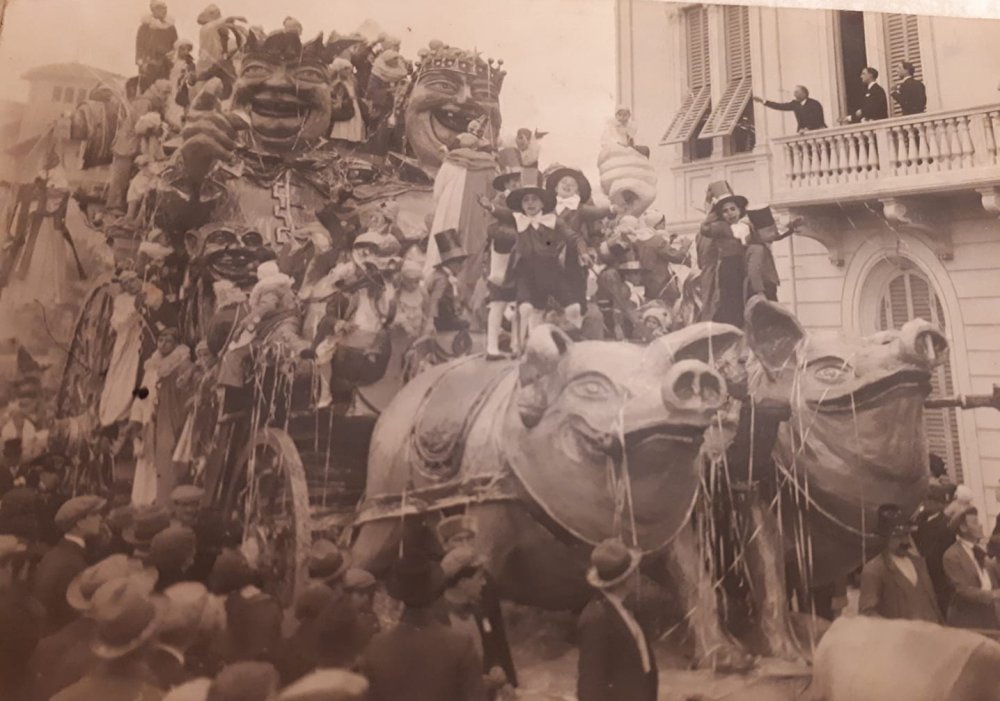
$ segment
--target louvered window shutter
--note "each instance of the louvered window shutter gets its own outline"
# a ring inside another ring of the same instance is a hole
[[[919,80],[923,80],[918,27],[918,20],[916,16],[903,14],[883,14],[883,21],[887,58],[888,75],[886,79],[890,93],[898,82],[895,76],[895,68],[903,61],[907,61],[913,64],[915,69],[914,77]],[[895,100],[890,100],[891,116],[899,116],[901,112],[899,107]]]
[[[891,281],[880,303],[879,323],[881,330],[898,329],[911,319],[923,318],[946,330],[946,322],[941,304],[926,279],[914,272],[907,272],[899,275]],[[929,409],[924,411],[924,428],[928,451],[935,453],[944,459],[956,481],[960,483],[963,479],[962,463],[956,409]],[[954,392],[953,376],[950,362],[946,362],[931,373],[932,396],[951,396]]]
[[[749,27],[749,8],[745,6],[726,6],[723,11],[724,17],[726,48],[727,84],[719,103],[712,112],[700,134],[700,138],[707,138],[730,135],[734,130],[751,97],[752,79]]]
[[[670,144],[686,142],[692,137],[699,122],[709,108],[711,99],[708,14],[706,6],[697,6],[684,11],[684,19],[686,32],[688,71],[688,93],[662,139],[660,144]]]

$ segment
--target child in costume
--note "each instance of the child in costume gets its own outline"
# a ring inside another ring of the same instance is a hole
[[[727,183],[721,181],[710,184],[707,195],[709,213],[701,226],[696,241],[701,278],[702,309],[699,320],[727,323],[742,329],[744,321],[745,242],[749,239],[751,232],[750,225],[745,216],[748,202],[746,198],[733,192]]]
[[[489,270],[487,278],[488,297],[487,308],[487,328],[486,351],[488,360],[501,357],[500,344],[501,330],[506,311],[511,304],[516,302],[517,291],[510,264],[517,233],[514,226],[495,221],[488,228],[487,233],[489,241]],[[520,184],[521,173],[519,169],[503,173],[494,178],[493,187],[498,192],[493,202],[494,206],[503,207],[509,194]],[[519,335],[515,330],[511,337],[511,351],[516,355],[520,353]]]
[[[555,213],[556,197],[547,190],[536,187],[522,187],[511,192],[506,199],[507,207],[496,207],[486,196],[480,197],[480,204],[491,212],[498,222],[513,224],[517,233],[512,264],[516,286],[519,315],[529,321],[520,328],[522,348],[524,339],[531,329],[539,323],[550,298],[564,308],[566,321],[578,330],[582,323],[582,310],[564,266],[563,259],[568,252],[575,252],[584,266],[590,268],[593,264],[593,259],[582,236],[568,227]]]

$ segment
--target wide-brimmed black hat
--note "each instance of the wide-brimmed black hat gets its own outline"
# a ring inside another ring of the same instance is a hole
[[[401,557],[393,566],[386,588],[391,597],[411,607],[425,607],[435,602],[443,593],[445,586],[443,570],[439,564],[428,558],[414,555]]]
[[[556,199],[554,193],[539,187],[522,187],[512,191],[507,197],[506,202],[508,207],[512,210],[523,213],[523,208],[522,203],[525,196],[532,194],[539,196],[543,203],[543,212],[546,213],[552,212],[556,206]]]
[[[911,533],[917,529],[906,516],[900,507],[894,504],[884,504],[878,507],[877,518],[877,531],[880,536],[887,537],[894,535],[901,535]]]
[[[551,172],[546,178],[545,185],[547,190],[555,194],[558,184],[563,177],[572,177],[578,183],[579,194],[581,202],[585,203],[590,200],[592,193],[592,188],[590,182],[582,172],[576,169],[565,167],[561,167]]]
[[[494,190],[501,192],[506,189],[505,184],[512,179],[520,183],[523,171],[519,168],[513,168],[507,170],[494,178],[492,182]]]

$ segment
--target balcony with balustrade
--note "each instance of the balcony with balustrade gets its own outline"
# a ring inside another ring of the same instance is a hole
[[[865,209],[877,212],[892,225],[912,228],[932,236],[940,243],[939,256],[949,257],[947,222],[941,207],[944,197],[976,195],[987,212],[1000,215],[1000,104],[982,107],[923,114],[814,131],[772,140],[773,207],[804,215],[819,239],[827,243],[835,237],[840,213]]]

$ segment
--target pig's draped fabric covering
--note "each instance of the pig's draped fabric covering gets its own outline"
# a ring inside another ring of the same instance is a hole
[[[866,617],[839,618],[821,640],[815,655],[813,681],[806,698],[825,701],[984,701],[995,699],[1000,685],[1000,644],[978,634],[923,622],[890,620]]]
[[[460,296],[464,300],[471,297],[482,270],[482,261],[487,239],[487,229],[492,220],[489,213],[478,204],[477,199],[480,195],[493,195],[492,181],[497,171],[496,158],[491,154],[465,149],[459,149],[448,154],[435,179],[434,190],[434,216],[425,264],[425,275],[429,275],[434,266],[441,262],[434,234],[450,229],[457,230],[462,245],[469,256],[459,276]]]

